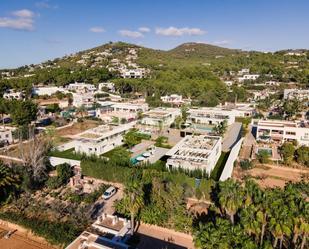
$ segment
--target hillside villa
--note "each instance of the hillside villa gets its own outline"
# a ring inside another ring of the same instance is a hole
[[[304,121],[293,121],[271,120],[259,120],[253,123],[256,127],[256,138],[258,141],[273,142],[277,142],[282,143],[286,141],[288,142],[292,142],[296,141],[298,144],[303,145],[309,146],[309,123]]]
[[[181,168],[191,170],[197,170],[195,169],[205,170],[208,175],[214,168],[221,154],[221,137],[212,136],[204,135],[192,136],[190,135],[185,137],[180,141],[170,150],[166,154],[168,157],[166,165],[169,169],[176,168]]]

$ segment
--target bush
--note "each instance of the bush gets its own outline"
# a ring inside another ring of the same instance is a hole
[[[253,167],[253,163],[250,161],[246,159],[247,160],[244,160],[240,161],[240,166],[243,170],[247,170],[252,168]]]
[[[257,158],[260,163],[264,164],[269,163],[269,159],[270,157],[269,153],[265,150],[260,150],[257,155]]]
[[[55,177],[50,177],[46,182],[46,186],[50,189],[55,189],[59,188],[62,184],[62,182],[58,176],[53,176]]]
[[[31,230],[35,234],[42,237],[46,238],[46,240],[52,244],[62,245],[67,245],[75,239],[84,229],[84,227],[75,225],[68,222],[59,222],[47,220],[39,219],[35,217],[27,217],[17,213],[8,211],[10,212],[0,212],[0,218],[19,225]]]

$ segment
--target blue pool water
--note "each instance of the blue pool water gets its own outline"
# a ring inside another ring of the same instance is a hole
[[[140,162],[135,159],[143,155],[143,154],[144,153],[140,154],[130,159],[131,163],[134,165],[138,163],[138,162]]]

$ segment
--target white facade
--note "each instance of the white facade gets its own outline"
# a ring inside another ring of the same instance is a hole
[[[22,92],[18,91],[9,90],[9,91],[3,94],[3,98],[9,100],[22,100],[24,98],[24,94]]]
[[[119,111],[135,113],[141,112],[145,112],[149,110],[149,107],[147,103],[135,103],[125,102],[121,102],[119,103],[115,103],[110,107],[112,107],[114,111]]]
[[[154,109],[149,111],[145,113],[143,118],[141,121],[142,124],[153,126],[156,126],[161,127],[159,126],[165,127],[169,127],[175,120],[175,118],[181,114],[179,109],[177,108],[156,108]]]
[[[180,105],[184,103],[182,96],[182,95],[173,94],[171,95],[162,96],[161,99],[163,103],[167,103],[175,105]]]
[[[225,110],[221,108],[214,107],[214,108],[203,107],[203,108],[194,109],[190,109],[188,112],[187,122],[190,123],[200,124],[215,125],[219,124],[226,120],[228,125],[230,125],[235,122],[235,113],[231,110]]]
[[[13,142],[12,129],[5,127],[0,127],[0,141],[3,142],[10,144]]]
[[[75,82],[77,83],[72,83],[67,86],[67,89],[71,91],[95,91],[96,89],[96,87],[92,84],[83,83],[79,83]]]
[[[102,82],[104,83],[99,83],[98,88],[101,92],[103,88],[103,90],[106,89],[107,89],[112,92],[115,92],[115,87],[114,83],[110,82]]]
[[[246,80],[255,80],[261,76],[258,74],[244,74],[243,76],[238,78],[238,81],[241,82],[245,81]]]
[[[166,166],[169,168],[182,168],[190,170],[197,170],[195,169],[205,170],[208,175],[214,168],[221,154],[221,137],[209,136],[205,135],[191,136],[191,135],[185,137],[175,145],[172,149],[168,151],[166,155],[170,157],[167,160]]]
[[[286,141],[297,141],[299,145],[304,145],[309,146],[309,124],[302,122],[287,121],[275,120],[259,120],[257,124],[256,139],[262,141],[271,142],[273,141],[282,143]]]
[[[91,93],[73,93],[73,106],[78,107],[85,106],[86,108],[91,107],[94,103],[94,99],[95,101],[94,95]]]
[[[238,71],[238,75],[240,75],[249,74],[250,72],[251,71],[247,68],[244,68]]]
[[[284,89],[284,99],[295,99],[293,98],[300,100],[305,100],[305,99],[309,100],[309,89]]]
[[[125,69],[121,70],[121,77],[124,78],[144,78],[146,73],[146,70],[142,68],[137,68],[139,69]]]
[[[63,87],[60,87],[53,86],[49,87],[34,87],[32,91],[33,94],[35,95],[42,96],[46,95],[50,96],[56,93],[57,92],[63,92],[65,91]]]
[[[123,135],[136,124],[133,122],[128,124],[122,125],[115,127],[111,127],[106,125],[102,125],[95,128],[90,129],[78,135],[74,141],[74,145],[75,151],[80,153],[84,153],[88,155],[94,154],[98,156],[107,152],[117,147],[123,145]]]

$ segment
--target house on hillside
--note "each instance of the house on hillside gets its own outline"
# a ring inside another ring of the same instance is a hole
[[[212,136],[204,135],[200,135],[194,136],[190,135],[185,137],[180,141],[170,150],[166,154],[167,158],[168,157],[166,165],[168,169],[178,168],[182,168],[188,170],[196,170],[198,169],[204,171],[208,174],[210,174],[214,168],[217,162],[220,157],[222,148],[221,147],[221,137]]]

